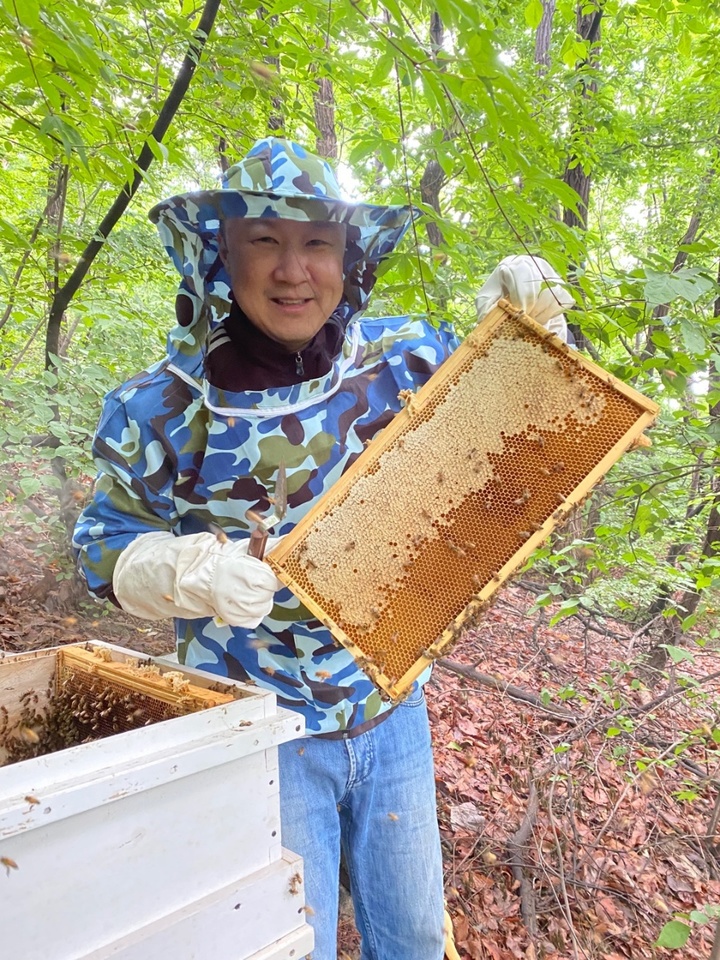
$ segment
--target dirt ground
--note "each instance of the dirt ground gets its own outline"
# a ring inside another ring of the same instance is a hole
[[[628,628],[608,619],[567,619],[549,628],[547,612],[532,612],[533,585],[509,586],[478,629],[463,636],[449,662],[439,665],[426,689],[434,742],[439,815],[444,852],[447,900],[461,960],[581,960],[639,960],[672,955],[656,941],[667,921],[686,925],[688,940],[675,956],[695,960],[709,956],[714,931],[713,910],[720,902],[720,769],[720,655],[709,646],[695,648],[686,661],[671,664],[654,685],[648,687],[638,666],[644,642]],[[42,543],[22,529],[6,531],[0,540],[0,649],[4,654],[93,639],[105,640],[154,656],[174,648],[170,623],[142,623],[110,607],[91,604],[60,566],[42,560]],[[349,898],[343,893],[338,960],[358,960],[359,951]]]

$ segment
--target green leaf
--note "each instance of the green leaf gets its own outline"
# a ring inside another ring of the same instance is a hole
[[[542,0],[531,0],[526,6],[524,11],[525,21],[531,29],[537,29],[542,20],[543,14],[543,5]]]
[[[168,150],[164,143],[155,139],[153,136],[149,136],[146,142],[156,160],[160,161],[162,163],[168,160]]]
[[[705,334],[701,326],[685,318],[681,318],[679,324],[682,338],[686,349],[689,354],[704,354],[707,348],[707,343]]]
[[[694,663],[695,659],[693,655],[689,650],[670,644],[663,644],[660,646],[663,646],[674,663],[679,663],[685,661],[692,663]]]
[[[30,497],[39,491],[42,486],[41,480],[36,477],[22,477],[19,482],[19,487],[26,496]]]
[[[577,612],[579,605],[579,598],[571,598],[562,602],[557,612],[552,617],[549,622],[549,626],[551,627],[555,625],[561,620],[568,616],[572,615]]]
[[[685,945],[690,935],[691,929],[687,923],[677,920],[672,920],[665,924],[661,931],[654,946],[664,947],[670,949],[679,949]]]

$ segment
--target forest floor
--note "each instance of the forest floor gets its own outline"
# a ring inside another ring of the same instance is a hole
[[[641,660],[649,642],[626,626],[608,619],[570,617],[549,628],[550,610],[532,611],[534,584],[525,583],[508,586],[478,629],[466,633],[426,687],[433,732],[439,812],[445,859],[447,900],[461,960],[565,960],[675,957],[691,960],[709,957],[714,934],[713,909],[720,905],[720,652],[695,644],[651,680]],[[77,589],[52,565],[40,559],[38,536],[7,529],[0,539],[0,650],[9,653],[98,638],[154,655],[169,651],[173,643],[169,623],[145,624],[108,607],[78,601]],[[356,960],[359,954],[350,908],[345,907],[340,926],[339,959]],[[676,919],[665,935],[688,941],[675,951],[654,945],[664,925]]]

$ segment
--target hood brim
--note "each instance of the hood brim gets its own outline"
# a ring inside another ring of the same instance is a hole
[[[322,220],[343,223],[348,228],[344,258],[344,295],[333,317],[344,326],[366,306],[375,283],[377,266],[393,252],[420,211],[408,205],[382,205],[359,203],[293,192],[240,190],[224,188],[179,194],[159,203],[149,211],[149,217],[156,225],[168,253],[181,277],[181,292],[193,301],[193,320],[170,333],[169,354],[184,356],[183,368],[192,364],[188,353],[198,353],[203,331],[193,329],[203,312],[203,306],[210,311],[209,326],[213,327],[228,314],[230,307],[230,281],[219,259],[218,232],[222,221],[235,218],[279,218],[305,222]]]

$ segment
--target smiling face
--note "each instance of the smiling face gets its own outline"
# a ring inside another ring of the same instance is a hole
[[[321,221],[299,222],[277,218],[259,219],[234,218],[226,221],[220,235],[219,252],[230,279],[235,300],[255,327],[293,352],[302,349],[325,324],[341,300],[343,292],[343,263],[347,230],[343,224]]]

